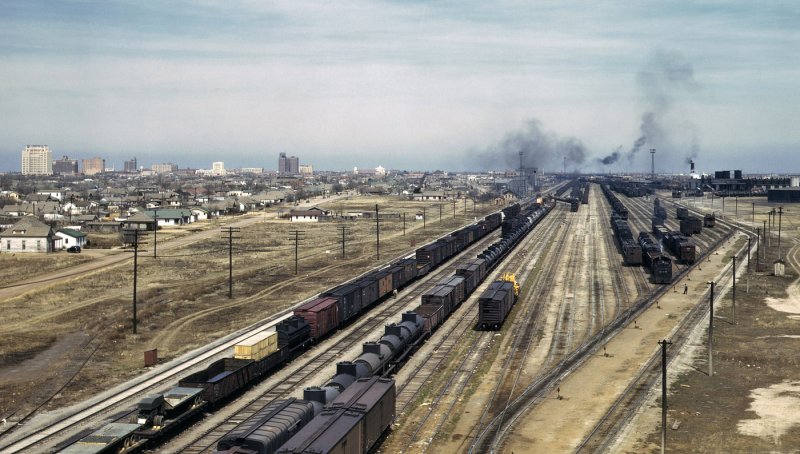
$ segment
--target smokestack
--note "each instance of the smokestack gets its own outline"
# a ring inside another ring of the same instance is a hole
[[[655,148],[651,148],[650,150],[651,156],[651,177],[655,177],[654,157],[656,150]]]
[[[694,174],[695,172],[695,164],[693,160],[690,160],[690,167],[691,171],[690,173]]]

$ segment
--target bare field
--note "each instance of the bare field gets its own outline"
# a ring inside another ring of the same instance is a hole
[[[132,261],[127,262],[56,285],[44,285],[21,296],[3,301],[0,316],[0,347],[4,361],[0,365],[0,374],[24,360],[30,369],[44,358],[58,365],[59,373],[42,373],[28,381],[0,379],[0,415],[23,414],[51,397],[45,408],[56,408],[92,395],[98,390],[142,372],[142,351],[157,347],[161,360],[167,360],[252,323],[377,265],[375,220],[364,219],[345,222],[295,223],[266,217],[236,233],[233,243],[233,299],[228,298],[228,237],[222,234],[188,246],[162,251],[154,259],[151,245],[140,255],[137,300],[138,335],[132,334]],[[404,236],[402,219],[382,219],[380,223],[380,262],[411,252],[419,246],[498,207],[479,205],[473,215],[471,203],[466,217],[462,205],[458,205],[455,219],[450,203],[442,211],[442,223],[435,204],[405,201],[386,197],[366,197],[332,202],[348,212],[373,210],[377,202],[382,213],[407,213]],[[302,231],[298,254],[298,274],[294,273],[294,230]],[[413,221],[414,214],[425,205],[428,215],[427,222]],[[341,226],[345,226],[345,258],[341,257]],[[208,222],[204,228],[218,228],[219,223]],[[170,236],[159,231],[159,243]]]
[[[71,254],[64,251],[60,251],[55,253],[47,254],[29,253],[31,254],[18,254],[0,253],[0,287],[12,285],[19,281],[21,276],[27,279],[34,278],[45,275],[52,272],[62,270],[81,263],[84,263],[92,259],[83,254]]]

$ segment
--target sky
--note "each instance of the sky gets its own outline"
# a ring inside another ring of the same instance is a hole
[[[227,168],[258,167],[276,170],[279,151],[296,156],[319,171],[373,167],[414,170],[504,170],[518,167],[522,151],[523,165],[547,172],[573,171],[594,172],[649,172],[654,148],[656,172],[688,172],[688,159],[695,159],[698,170],[742,169],[746,172],[800,173],[800,4],[796,1],[516,1],[277,1],[179,0],[166,2],[122,0],[84,1],[2,0],[0,12],[0,171],[18,171],[25,144],[48,144],[55,158],[65,155],[78,159],[100,156],[119,169],[125,160],[135,156],[141,166],[171,161],[181,167],[210,168],[212,161],[224,161]]]

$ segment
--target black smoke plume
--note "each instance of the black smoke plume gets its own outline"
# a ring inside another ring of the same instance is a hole
[[[605,157],[599,159],[599,162],[604,165],[609,165],[613,164],[617,162],[620,156],[620,152],[622,147],[620,146],[613,152],[609,155]]]
[[[520,152],[522,152],[522,165],[527,168],[535,167],[539,168],[552,167],[560,169],[564,163],[572,168],[576,168],[586,162],[587,150],[580,140],[572,137],[563,138],[552,132],[545,131],[540,121],[536,119],[527,120],[525,127],[519,130],[508,132],[504,138],[497,144],[478,154],[479,165],[484,169],[497,169],[501,166],[507,169],[518,169],[520,165]]]
[[[687,134],[691,136],[690,159],[696,157],[698,152],[697,128],[689,122],[684,120],[681,125],[674,125],[669,122],[669,114],[675,110],[680,96],[693,93],[699,87],[694,77],[694,69],[684,56],[676,52],[661,51],[654,54],[647,65],[637,76],[637,81],[644,100],[646,111],[641,115],[640,135],[634,142],[627,154],[628,163],[632,164],[638,151],[646,145],[650,148],[656,148],[659,157],[671,160],[671,154],[678,152],[676,142],[684,142]]]

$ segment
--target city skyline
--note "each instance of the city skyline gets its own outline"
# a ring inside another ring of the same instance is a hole
[[[686,171],[686,159],[694,157],[700,171],[737,167],[752,172],[796,172],[800,133],[793,125],[800,102],[798,9],[793,2],[725,2],[649,4],[606,2],[587,8],[576,2],[424,3],[371,2],[236,4],[211,1],[146,5],[124,2],[30,2],[7,2],[1,7],[2,101],[0,111],[7,123],[0,133],[1,172],[19,170],[19,151],[28,143],[48,143],[55,156],[102,157],[119,168],[133,155],[142,163],[176,162],[182,167],[203,168],[223,156],[228,168],[259,166],[273,170],[277,152],[301,157],[317,169],[346,170],[354,165],[419,170],[469,170],[516,168],[519,150],[525,152],[527,164],[552,172],[562,170],[648,172],[648,149],[656,148],[656,171],[670,173]]]

